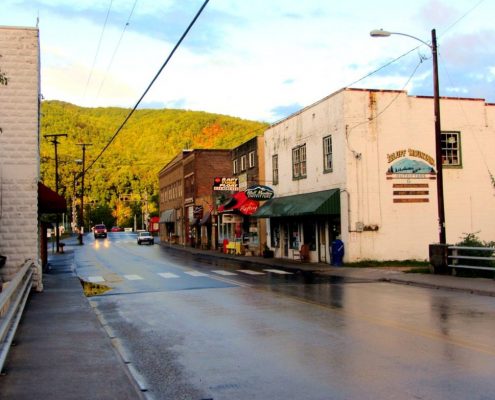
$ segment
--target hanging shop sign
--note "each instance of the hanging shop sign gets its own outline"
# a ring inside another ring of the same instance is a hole
[[[215,179],[214,177],[213,190],[216,191],[239,191],[239,179],[234,177],[216,177]]]
[[[268,200],[274,197],[274,193],[273,189],[267,186],[263,185],[255,185],[251,186],[245,191],[246,195],[249,199],[260,200]]]

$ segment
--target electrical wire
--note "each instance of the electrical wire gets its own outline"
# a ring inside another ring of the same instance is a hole
[[[157,79],[176,51],[196,21],[199,17],[206,6],[210,0],[205,0],[205,1],[198,11],[195,16],[174,47],[167,58],[158,71],[146,89],[137,102],[128,114],[125,119],[122,123],[117,129],[108,143],[104,147],[95,159],[91,163],[86,169],[83,173],[86,173],[98,160],[122,130],[127,123],[131,116],[132,116],[143,99]]]
[[[130,21],[132,16],[138,0],[135,0],[132,8],[126,22],[122,31],[119,39],[110,60],[106,70],[103,78],[100,84],[96,94],[96,99],[98,99],[99,95],[108,75],[110,69],[113,64],[114,59],[117,53],[127,28],[130,24]]]
[[[110,0],[109,6],[107,12],[102,30],[99,39],[97,46],[96,52],[94,57],[92,65],[86,84],[84,91],[83,97],[85,97],[93,73],[97,58],[98,57],[102,41],[106,27],[108,19],[111,9],[113,1],[114,0]]]

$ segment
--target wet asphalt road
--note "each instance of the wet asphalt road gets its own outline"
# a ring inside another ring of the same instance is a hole
[[[199,260],[185,254],[168,251],[160,246],[138,246],[132,234],[114,233],[106,240],[89,240],[76,253],[77,274],[82,278],[110,286],[112,290],[91,299],[96,311],[102,316],[124,357],[136,374],[147,396],[156,399],[274,399],[491,399],[495,392],[495,298],[383,283],[343,281],[336,278],[322,278],[249,268],[241,270],[238,264],[223,260]]]

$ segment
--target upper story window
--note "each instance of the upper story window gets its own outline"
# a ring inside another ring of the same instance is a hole
[[[241,171],[245,171],[247,168],[247,157],[246,155],[242,155],[240,161],[241,159]]]
[[[253,168],[255,165],[255,153],[256,152],[252,151],[248,153],[249,161],[249,168]]]
[[[278,158],[278,155],[273,155],[272,158],[272,183],[273,185],[277,185],[279,180]]]
[[[331,172],[333,169],[333,161],[332,140],[332,136],[330,135],[323,138],[323,166],[324,172]]]
[[[442,164],[445,166],[461,166],[461,160],[460,137],[460,132],[441,132],[441,142]]]
[[[307,177],[306,168],[306,146],[305,144],[292,149],[292,155],[293,177],[295,179],[301,179]]]
[[[234,159],[233,162],[233,173],[234,175],[238,173],[239,171],[238,163],[238,159]]]

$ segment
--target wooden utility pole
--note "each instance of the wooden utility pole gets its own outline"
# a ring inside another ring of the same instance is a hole
[[[80,143],[76,145],[82,146],[82,166],[81,179],[82,177],[81,184],[81,199],[80,218],[80,222],[79,233],[78,237],[80,245],[84,244],[83,241],[84,219],[84,189],[85,167],[85,157],[86,147],[93,145],[90,143]]]
[[[67,134],[48,134],[43,136],[48,139],[54,145],[55,153],[55,192],[59,195],[59,185],[58,164],[58,149],[57,145],[61,143],[57,140],[59,136],[60,137],[67,137]],[[56,252],[59,252],[60,237],[59,230],[59,219],[60,217],[58,213],[56,215]]]

